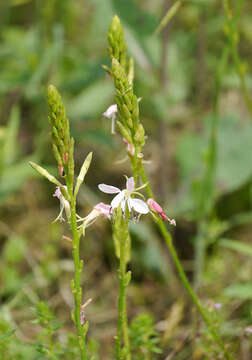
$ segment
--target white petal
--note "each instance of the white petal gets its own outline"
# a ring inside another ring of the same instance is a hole
[[[112,194],[116,193],[120,193],[122,191],[118,188],[110,185],[103,184],[99,184],[98,186],[99,190],[105,193]]]
[[[125,210],[126,202],[124,198],[121,202],[121,209],[124,214]]]
[[[131,193],[134,191],[135,185],[134,179],[135,178],[131,177],[127,179],[126,186],[127,190]]]
[[[110,106],[109,107],[103,114],[105,117],[110,118],[117,113],[117,106],[118,105],[114,104]]]
[[[142,200],[141,199],[129,198],[128,203],[130,203],[130,206],[137,212],[141,214],[147,214],[149,211],[148,205]]]
[[[124,191],[120,191],[120,193],[114,197],[111,203],[111,205],[113,209],[117,208],[122,200],[124,199],[125,195],[125,191],[123,190]]]

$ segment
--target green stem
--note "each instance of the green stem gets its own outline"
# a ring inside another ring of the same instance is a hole
[[[230,355],[228,354],[222,341],[218,333],[217,332],[215,327],[209,317],[207,312],[201,304],[199,299],[196,294],[193,290],[188,280],[182,267],[176,251],[173,245],[172,240],[170,235],[167,231],[165,226],[161,219],[158,221],[158,225],[168,247],[178,272],[179,276],[182,281],[187,292],[191,298],[194,304],[198,310],[201,316],[208,328],[214,340],[219,346],[223,352],[226,359],[231,359]]]
[[[238,50],[238,32],[236,26],[238,20],[240,15],[244,0],[239,0],[236,11],[233,17],[229,4],[228,0],[222,0],[224,10],[227,22],[228,28],[228,32],[227,36],[229,41],[230,46],[234,64],[239,78],[240,79],[241,87],[247,107],[251,118],[252,118],[252,102],[245,78],[245,75],[240,57]]]
[[[208,146],[208,159],[201,185],[201,191],[199,201],[197,202],[196,215],[198,219],[197,227],[198,231],[195,240],[195,258],[194,281],[194,287],[196,290],[200,288],[202,276],[204,271],[205,255],[206,250],[207,224],[207,220],[213,205],[214,195],[214,186],[216,169],[217,159],[217,134],[219,126],[219,101],[222,81],[222,77],[226,67],[230,53],[230,46],[225,46],[223,50],[216,74],[215,85],[215,90],[213,104],[213,114],[211,122],[210,136]]]
[[[123,323],[124,339],[124,344],[126,348],[128,351],[126,356],[126,360],[131,360],[130,347],[129,333],[128,328],[128,323],[127,306],[127,302],[126,295],[127,294],[125,294],[124,300],[124,319]],[[125,289],[125,292],[126,293],[126,287]]]
[[[71,210],[70,225],[73,237],[72,245],[73,245],[74,272],[74,281],[72,285],[72,291],[74,298],[75,307],[74,312],[75,325],[77,330],[79,349],[80,347],[81,360],[87,360],[86,347],[85,341],[86,333],[86,329],[84,329],[84,325],[81,324],[80,314],[81,312],[82,291],[80,281],[82,270],[83,264],[80,260],[79,251],[80,235],[77,227],[76,206],[76,201],[73,194],[73,187],[70,183],[66,173],[66,181],[68,192],[70,195],[70,208]]]
[[[202,318],[209,330],[214,340],[219,347],[223,352],[226,359],[231,359],[230,355],[228,354],[222,341],[219,335],[216,330],[216,329],[208,315],[207,312],[201,304],[199,299],[196,294],[193,290],[189,282],[183,269],[179,259],[170,234],[167,230],[165,225],[163,221],[159,218],[156,222],[159,229],[166,243],[171,255],[173,260],[179,276],[187,292],[194,304],[198,310]],[[149,197],[153,197],[153,193],[150,184],[148,183],[148,179],[144,168],[142,164],[138,169],[139,174],[143,182],[147,183],[146,190]]]
[[[49,359],[53,359],[52,360],[54,359],[54,348],[53,335],[53,331],[50,329],[49,328],[48,335],[48,344],[49,342],[48,346],[49,352],[48,356],[49,354]]]
[[[120,288],[118,304],[118,325],[116,341],[116,360],[123,360],[122,348],[122,344],[124,341],[124,345],[127,350],[127,355],[125,359],[130,360],[129,345],[130,347],[129,341],[128,328],[127,313],[126,290],[127,285],[126,282],[126,238],[122,238],[124,239],[120,239],[120,263],[119,272]]]

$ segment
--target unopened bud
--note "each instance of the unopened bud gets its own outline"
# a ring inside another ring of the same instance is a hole
[[[79,174],[77,178],[76,186],[75,187],[74,196],[76,196],[82,183],[83,183],[85,176],[89,168],[92,158],[92,152],[90,152],[85,159],[82,166]]]
[[[143,124],[139,124],[137,128],[137,130],[135,136],[135,140],[142,146],[143,146],[145,142],[145,138],[144,133],[145,135],[144,129],[142,125]]]
[[[130,57],[128,67],[128,80],[131,85],[133,85],[134,77],[134,61],[133,57]]]
[[[120,132],[123,137],[124,138],[126,139],[128,143],[132,143],[132,141],[131,136],[129,132],[121,122],[117,121],[117,125],[119,128]]]
[[[50,174],[47,170],[33,162],[29,162],[30,166],[34,168],[39,174],[46,178],[51,182],[60,187],[64,186],[54,177],[54,176]]]
[[[63,162],[66,164],[68,161],[68,154],[66,151],[63,155]]]
[[[64,177],[65,175],[65,171],[63,166],[62,165],[58,165],[58,168],[60,176]]]
[[[84,310],[86,306],[87,307],[89,305],[92,300],[91,298],[89,299],[82,305],[81,304],[80,311],[80,319],[81,325],[84,325],[86,322],[86,318]]]

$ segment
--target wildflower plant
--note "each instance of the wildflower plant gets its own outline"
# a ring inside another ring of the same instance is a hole
[[[61,182],[58,180],[45,169],[31,161],[30,164],[33,168],[52,183],[56,185],[56,190],[53,196],[57,197],[60,202],[60,212],[55,221],[64,221],[63,213],[65,213],[67,221],[70,227],[72,234],[72,242],[74,266],[74,278],[71,282],[71,286],[74,299],[75,308],[72,314],[72,317],[76,327],[78,336],[78,342],[82,360],[87,360],[86,341],[86,336],[88,329],[88,321],[83,321],[84,317],[84,309],[82,305],[82,292],[80,280],[83,268],[83,262],[80,258],[79,253],[80,236],[85,233],[83,229],[87,223],[83,223],[81,229],[77,226],[79,217],[76,211],[76,200],[80,187],[83,182],[92,158],[92,153],[89,153],[84,161],[76,181],[75,180],[74,151],[74,140],[70,135],[70,129],[69,122],[61,97],[55,87],[50,85],[48,89],[49,115],[49,120],[51,127],[51,137],[53,152],[57,162],[60,175],[63,181]]]
[[[132,59],[128,60],[127,55],[127,45],[125,41],[121,24],[118,16],[114,16],[108,34],[109,48],[109,52],[111,60],[111,68],[104,67],[106,71],[110,74],[114,82],[116,95],[115,96],[117,107],[117,114],[118,118],[117,123],[118,128],[123,140],[127,145],[127,149],[134,149],[134,151],[127,151],[131,166],[132,172],[136,186],[141,182],[146,185],[145,189],[149,198],[148,203],[155,217],[156,223],[168,247],[181,281],[209,330],[214,340],[227,360],[231,358],[225,347],[218,331],[208,314],[208,310],[204,308],[195,292],[193,290],[186,276],[179,259],[170,234],[165,226],[164,221],[170,222],[170,224],[175,225],[175,221],[168,218],[164,213],[160,205],[155,202],[152,189],[143,165],[143,147],[145,144],[145,131],[139,117],[139,103],[133,87],[134,83],[134,64]]]
[[[71,282],[71,287],[74,299],[74,310],[72,314],[72,318],[76,327],[81,360],[88,360],[86,340],[88,328],[88,322],[85,315],[85,309],[92,299],[83,299],[81,284],[81,276],[84,262],[80,259],[79,248],[81,236],[85,236],[85,229],[101,216],[111,220],[116,254],[119,260],[119,281],[118,320],[115,350],[116,360],[131,360],[137,344],[133,341],[131,347],[127,313],[127,288],[131,279],[131,272],[126,270],[130,257],[130,238],[129,221],[138,221],[142,215],[150,214],[157,225],[169,249],[179,275],[180,279],[208,328],[214,341],[226,359],[231,359],[208,312],[202,305],[196,294],[193,290],[186,276],[174,247],[172,238],[165,224],[176,226],[175,220],[168,217],[160,205],[155,201],[151,186],[146,174],[143,164],[144,160],[143,148],[145,144],[145,131],[139,116],[139,100],[134,91],[134,63],[132,58],[128,60],[126,51],[127,47],[119,18],[115,16],[112,21],[108,34],[111,68],[105,67],[114,80],[116,104],[110,106],[103,115],[112,120],[112,133],[114,133],[114,124],[115,120],[123,141],[126,145],[126,150],[131,166],[132,176],[126,179],[126,186],[123,190],[111,185],[99,184],[99,190],[109,195],[114,195],[110,204],[100,203],[96,204],[88,215],[84,217],[78,215],[76,209],[77,196],[81,185],[84,180],[92,159],[92,153],[88,154],[75,180],[74,141],[70,134],[70,126],[62,100],[56,88],[52,85],[48,87],[49,119],[51,127],[51,139],[53,151],[58,166],[60,181],[45,169],[31,161],[30,164],[34,169],[56,186],[54,196],[59,200],[60,210],[59,214],[54,221],[67,221],[72,233],[72,250],[74,265],[74,278]],[[140,349],[139,358],[147,351],[147,358],[151,358],[151,354],[160,352],[156,344],[160,340],[155,340],[156,334],[153,329],[152,321],[142,318],[139,325],[133,326],[133,332],[139,332]],[[147,199],[141,194],[140,190],[145,190]],[[146,325],[146,334],[140,333]]]
[[[64,354],[65,350],[61,346],[61,344],[55,341],[55,332],[64,324],[60,323],[46,302],[38,302],[36,306],[35,313],[36,311],[36,317],[33,321],[33,323],[38,323],[42,329],[39,335],[39,342],[36,346],[37,352],[41,354],[44,359],[52,360],[56,360],[60,358]]]
[[[147,360],[156,358],[154,354],[160,354],[163,352],[159,346],[161,341],[160,337],[158,333],[154,328],[154,321],[152,315],[148,313],[141,313],[135,317],[131,323],[130,328],[130,336],[132,347],[132,351],[134,354],[136,360],[141,360],[145,359]]]

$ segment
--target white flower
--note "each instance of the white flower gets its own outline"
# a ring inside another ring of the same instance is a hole
[[[71,215],[70,206],[69,202],[66,200],[62,194],[59,186],[57,186],[56,189],[55,194],[54,192],[53,197],[57,197],[59,199],[60,203],[60,212],[58,216],[54,221],[55,222],[59,220],[61,222],[65,220],[62,214],[63,214],[64,209],[66,214],[66,215],[68,219],[69,219]],[[67,191],[67,187],[65,186],[64,187]]]
[[[106,117],[110,119],[117,114],[117,104],[113,104],[102,114]]]
[[[131,195],[135,193],[134,188],[135,190],[135,184],[134,179],[135,178],[131,177],[127,179],[126,184],[126,189],[120,190],[119,188],[109,185],[103,184],[99,184],[98,187],[102,192],[109,194],[117,194],[113,199],[111,203],[112,210],[113,209],[117,208],[120,204],[123,212],[125,212],[126,203],[130,213],[131,213],[133,209],[134,211],[140,214],[147,214],[149,211],[148,205],[142,200],[137,198],[132,198]]]
[[[103,116],[109,119],[111,119],[111,132],[114,136],[115,132],[115,121],[118,109],[117,106],[117,104],[112,104],[103,114]]]

